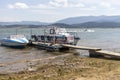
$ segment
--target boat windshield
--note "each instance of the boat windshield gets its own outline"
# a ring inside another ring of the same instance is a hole
[[[25,38],[25,36],[23,35],[11,35],[10,38],[12,39],[21,38]]]

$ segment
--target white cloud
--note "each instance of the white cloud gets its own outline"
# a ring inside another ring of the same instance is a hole
[[[120,9],[119,11],[120,5],[120,0],[44,0],[44,3],[41,2],[43,2],[42,0],[40,1],[38,0],[39,3],[33,3],[25,1],[27,2],[27,3],[16,2],[8,5],[7,8],[9,7],[11,9],[20,9],[18,10],[14,10],[12,11],[15,12],[19,11],[21,9],[25,9],[24,13],[26,14],[19,14],[22,16],[18,16],[20,15],[15,13],[11,15],[9,15],[9,11],[10,10],[6,9],[8,11],[0,11],[3,12],[3,13],[0,13],[1,14],[6,16],[7,13],[7,16],[10,16],[10,18],[5,17],[7,18],[1,17],[0,21],[1,20],[8,21],[6,20],[12,21],[17,20],[15,21],[20,20],[22,20],[22,18],[26,20],[26,19],[37,20],[41,19],[42,20],[49,21],[47,22],[54,20],[67,17],[76,16],[93,15],[116,15],[120,14]],[[28,16],[26,17],[21,17],[23,16]],[[4,14],[4,12],[8,12],[6,13]],[[30,16],[33,15],[35,16]],[[28,2],[29,4],[27,4]],[[21,13],[23,13],[22,11]],[[29,10],[26,10],[27,9]]]
[[[26,9],[30,7],[27,5],[27,4],[19,2],[17,2],[13,4],[9,4],[8,7],[8,8],[13,9]]]
[[[50,0],[48,3],[44,4],[32,5],[28,5],[24,3],[18,2],[11,4],[8,5],[8,8],[13,9],[29,9],[27,8],[34,9],[49,9],[62,8],[77,8],[75,7],[82,8],[86,6],[84,4],[80,2],[74,1],[74,4],[72,1],[66,0]]]
[[[107,2],[102,2],[100,5],[103,7],[107,8],[111,8],[111,4]]]
[[[70,1],[66,0],[50,0],[48,3],[44,4],[33,5],[30,7],[34,8],[45,9],[49,9],[62,8],[75,8],[77,7],[82,8],[86,6],[82,3],[78,2],[76,2],[74,3]]]
[[[53,6],[54,7],[62,7],[60,8],[64,7],[62,8],[67,7],[65,8],[74,7],[84,7],[86,6],[82,3],[77,1],[72,2],[74,1],[66,0],[51,0],[50,2],[49,0],[49,5]]]
[[[52,0],[48,3],[51,5],[57,7],[62,7],[60,6],[67,7],[68,7],[68,3],[69,5],[68,0]]]
[[[118,0],[116,0],[115,1],[114,3],[113,1],[115,0],[106,0],[105,1],[103,0],[92,0],[94,1],[88,0],[49,0],[49,1],[43,4],[41,2],[39,5],[39,3],[35,5],[28,5],[24,3],[18,2],[17,2],[13,4],[9,4],[8,7],[11,9],[28,9],[28,8],[32,10],[33,9],[45,9],[43,10],[48,9],[53,9],[68,8],[78,8],[79,10],[83,10],[83,9],[87,10],[87,9],[91,10],[100,9],[112,9],[117,6],[116,4],[120,4],[120,3],[118,3],[116,1],[117,1],[119,1],[120,2],[120,1]]]
[[[120,0],[106,0],[106,2],[108,2],[114,5],[120,5]]]
[[[81,3],[76,3],[78,4],[71,4],[71,7],[85,7],[85,5]]]
[[[30,6],[30,8],[37,9],[49,9],[54,8],[52,6],[43,4],[37,4],[39,5],[34,5]]]

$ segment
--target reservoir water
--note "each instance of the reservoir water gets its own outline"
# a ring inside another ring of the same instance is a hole
[[[116,52],[120,52],[120,28],[112,28],[102,29],[96,28],[85,30],[86,29],[74,28],[67,28],[67,31],[70,32],[77,32],[77,36],[81,37],[80,38],[80,40],[77,45],[84,46],[102,48],[104,50],[108,50]],[[0,46],[0,64],[3,64],[12,62],[16,61],[25,60],[40,59],[49,57],[54,56],[55,56],[55,55],[46,51],[34,48],[17,49],[14,49]],[[28,39],[30,39],[30,35],[33,34],[43,34],[44,30],[43,28],[0,28],[0,38],[3,38],[8,36],[12,34],[22,34],[26,35]],[[4,67],[6,66],[0,66],[0,72],[3,72],[8,71],[6,72],[22,71],[24,67],[25,69],[25,67],[30,64],[25,65],[23,64],[13,64],[15,65],[11,65]],[[77,50],[78,53],[81,53],[81,50]],[[22,67],[19,66],[21,65]]]

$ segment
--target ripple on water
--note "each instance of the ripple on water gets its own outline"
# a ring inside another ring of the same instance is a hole
[[[7,73],[11,72],[20,71],[27,68],[27,67],[36,63],[37,62],[33,62],[29,63],[28,62],[22,63],[20,62],[22,61],[27,61],[37,59],[43,59],[49,57],[55,56],[55,55],[47,53],[46,51],[33,48],[18,49],[7,48],[5,47],[0,47],[0,64],[7,64],[9,65],[1,66],[0,67],[0,72],[7,72]],[[21,63],[19,63],[11,64],[14,62],[19,62]]]

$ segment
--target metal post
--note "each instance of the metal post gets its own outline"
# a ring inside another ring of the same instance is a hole
[[[30,38],[31,40],[32,33],[32,29],[31,27],[30,34],[31,35]]]
[[[45,28],[44,31],[44,44],[46,42],[45,39]]]
[[[16,30],[16,36],[17,34],[17,28]]]

